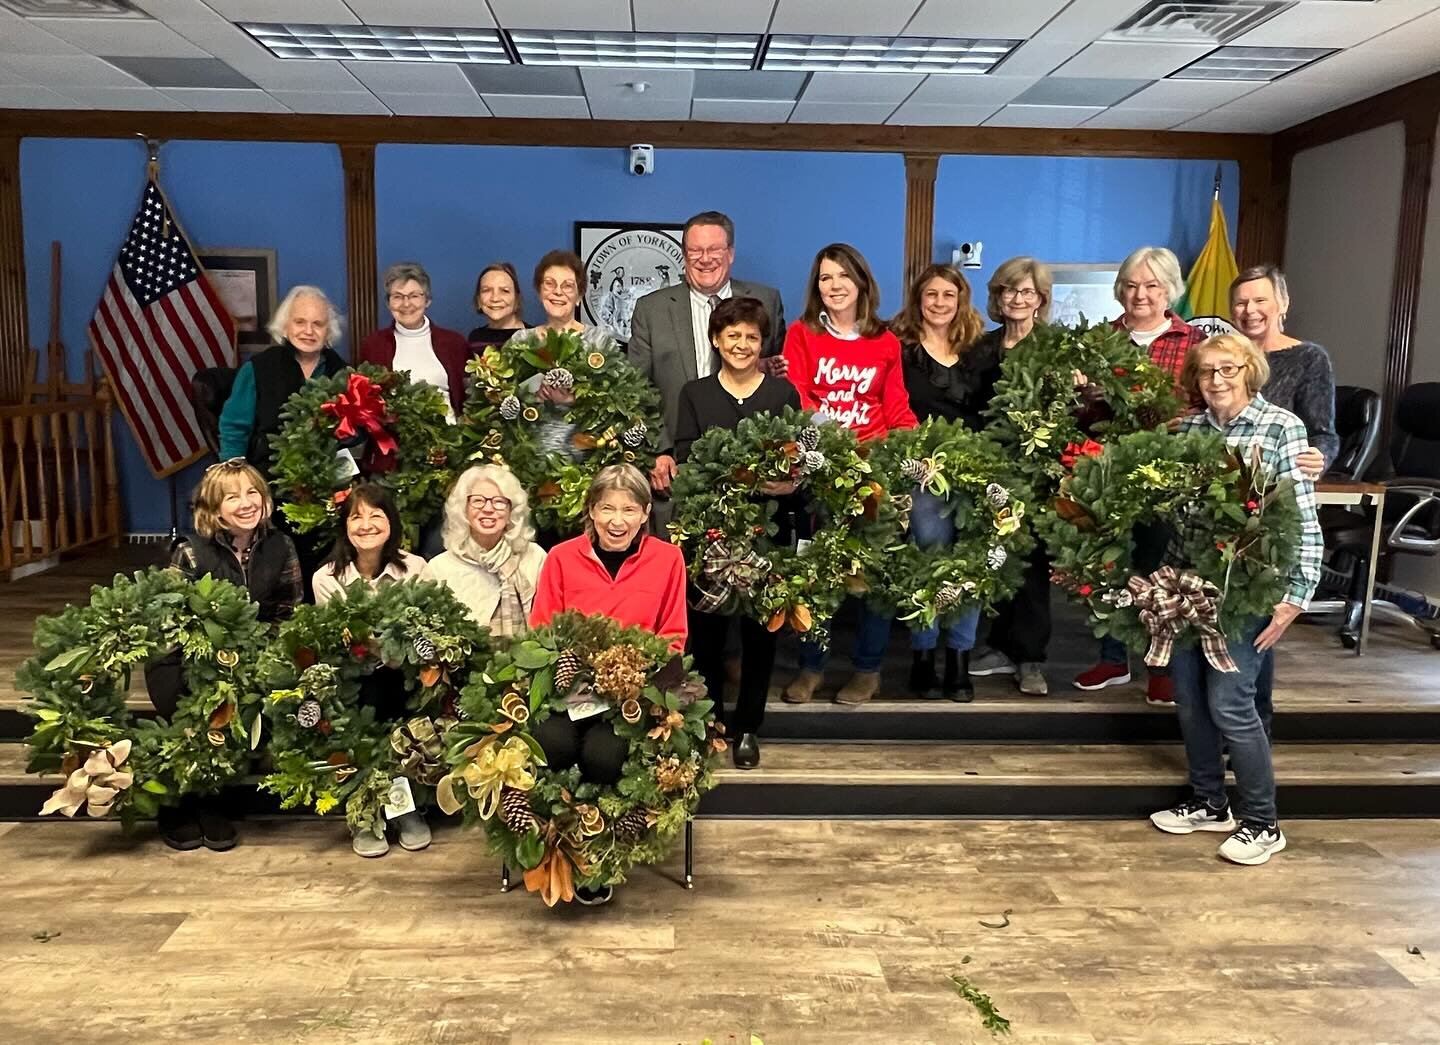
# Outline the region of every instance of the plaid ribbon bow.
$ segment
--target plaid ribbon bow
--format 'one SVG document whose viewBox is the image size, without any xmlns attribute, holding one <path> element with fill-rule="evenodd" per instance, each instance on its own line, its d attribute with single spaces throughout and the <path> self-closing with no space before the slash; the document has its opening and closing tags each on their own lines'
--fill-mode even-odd
<svg viewBox="0 0 1440 1045">
<path fill-rule="evenodd" d="M 736 593 L 751 590 L 770 569 L 770 561 L 749 548 L 738 556 L 731 552 L 724 539 L 711 540 L 703 554 L 700 574 L 693 581 L 694 595 L 691 600 L 692 607 L 701 612 L 713 613 L 721 611 Z"/>
<path fill-rule="evenodd" d="M 1203 652 L 1208 662 L 1219 672 L 1234 672 L 1238 670 L 1228 651 L 1226 640 L 1218 627 L 1218 588 L 1192 572 L 1178 573 L 1172 566 L 1164 566 L 1147 577 L 1139 575 L 1131 576 L 1127 585 L 1140 609 L 1139 618 L 1151 637 L 1151 644 L 1144 658 L 1147 666 L 1167 666 L 1172 658 L 1175 641 L 1189 626 L 1198 631 Z"/>
</svg>

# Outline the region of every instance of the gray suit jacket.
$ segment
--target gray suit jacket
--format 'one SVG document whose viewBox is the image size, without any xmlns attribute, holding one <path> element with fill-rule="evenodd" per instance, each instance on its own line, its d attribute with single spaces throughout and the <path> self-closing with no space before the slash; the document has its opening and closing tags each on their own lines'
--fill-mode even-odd
<svg viewBox="0 0 1440 1045">
<path fill-rule="evenodd" d="M 629 362 L 643 373 L 660 391 L 665 426 L 661 445 L 667 450 L 672 448 L 681 390 L 686 383 L 697 378 L 694 337 L 692 329 L 690 287 L 684 282 L 649 293 L 637 301 L 631 320 L 631 338 L 626 349 Z M 770 330 L 763 356 L 777 355 L 782 349 L 785 335 L 783 305 L 779 292 L 772 287 L 731 278 L 732 297 L 753 297 L 761 301 L 770 316 Z"/>
</svg>

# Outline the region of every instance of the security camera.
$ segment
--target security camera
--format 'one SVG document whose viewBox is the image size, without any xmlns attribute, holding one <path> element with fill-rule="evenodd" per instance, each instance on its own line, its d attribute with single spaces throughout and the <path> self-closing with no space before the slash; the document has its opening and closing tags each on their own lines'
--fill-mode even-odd
<svg viewBox="0 0 1440 1045">
<path fill-rule="evenodd" d="M 955 266 L 966 269 L 979 269 L 981 265 L 981 258 L 983 243 L 979 241 L 973 242 L 963 242 L 953 251 L 952 262 Z"/>
<path fill-rule="evenodd" d="M 629 170 L 635 175 L 640 176 L 652 174 L 655 168 L 655 150 L 653 146 L 648 144 L 632 144 L 629 149 Z"/>
</svg>

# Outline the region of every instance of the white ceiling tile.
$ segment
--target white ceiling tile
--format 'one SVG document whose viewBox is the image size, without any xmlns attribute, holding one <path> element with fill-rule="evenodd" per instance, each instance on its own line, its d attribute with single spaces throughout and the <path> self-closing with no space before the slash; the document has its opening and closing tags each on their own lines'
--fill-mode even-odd
<svg viewBox="0 0 1440 1045">
<path fill-rule="evenodd" d="M 888 0 L 879 3 L 875 0 L 778 0 L 770 29 L 774 34 L 897 36 L 919 6 L 919 0 Z"/>
<path fill-rule="evenodd" d="M 1435 0 L 1385 0 L 1380 3 L 1343 2 L 1298 4 L 1274 16 L 1230 43 L 1243 46 L 1329 47 L 1348 48 L 1436 8 Z"/>
<path fill-rule="evenodd" d="M 1003 61 L 998 70 L 1002 75 L 1019 76 L 1043 76 L 1063 64 L 1078 52 L 1133 13 L 1138 0 L 1074 0 L 1057 13 L 1055 17 Z"/>
<path fill-rule="evenodd" d="M 1255 110 L 1293 108 L 1293 111 L 1313 114 L 1329 110 L 1363 98 L 1367 92 L 1353 85 L 1320 84 L 1304 79 L 1302 72 L 1262 86 L 1227 105 L 1238 110 L 1248 109 Z"/>
<path fill-rule="evenodd" d="M 998 74 L 1010 77 L 1038 79 L 1062 65 L 1087 45 L 1088 41 L 1063 39 L 1059 38 L 1045 39 L 1038 37 L 1022 44 L 1008 55 L 997 67 Z"/>
<path fill-rule="evenodd" d="M 1200 80 L 1168 79 L 1158 81 L 1118 103 L 1116 108 L 1163 109 L 1186 109 L 1198 113 L 1232 101 L 1257 89 L 1261 84 L 1247 81 Z"/>
<path fill-rule="evenodd" d="M 85 108 L 84 104 L 44 87 L 20 85 L 0 85 L 0 108 L 66 109 L 71 108 Z"/>
<path fill-rule="evenodd" d="M 62 55 L 25 55 L 7 55 L 5 61 L 33 84 L 54 87 L 68 93 L 67 88 L 113 87 L 151 89 L 139 81 L 99 58 L 84 54 Z"/>
<path fill-rule="evenodd" d="M 544 95 L 512 95 L 488 93 L 482 96 L 490 110 L 497 117 L 524 118 L 589 118 L 590 112 L 584 97 Z"/>
<path fill-rule="evenodd" d="M 776 100 L 764 100 L 702 99 L 698 98 L 693 101 L 691 119 L 705 121 L 763 123 L 786 123 L 795 105 L 794 101 Z"/>
<path fill-rule="evenodd" d="M 342 0 L 206 0 L 209 6 L 226 18 L 235 21 L 264 22 L 286 22 L 294 24 L 358 24 L 359 20 Z"/>
<path fill-rule="evenodd" d="M 220 18 L 212 7 L 201 0 L 130 0 L 136 7 L 155 18 L 173 26 L 177 23 L 188 21 L 207 21 Z"/>
<path fill-rule="evenodd" d="M 1007 105 L 985 121 L 985 126 L 999 126 L 1045 128 L 1066 128 L 1079 126 L 1105 109 L 1098 107 L 1032 105 Z"/>
<path fill-rule="evenodd" d="M 1028 39 L 1065 6 L 1067 0 L 946 0 L 925 0 L 905 29 L 905 35 L 961 38 Z"/>
<path fill-rule="evenodd" d="M 1055 71 L 1053 75 L 1065 77 L 1155 79 L 1163 77 L 1211 52 L 1214 48 L 1208 45 L 1190 45 L 1097 41 L 1089 45 Z"/>
<path fill-rule="evenodd" d="M 30 82 L 28 76 L 22 73 L 15 67 L 7 64 L 0 56 L 0 86 L 26 85 Z"/>
<path fill-rule="evenodd" d="M 1253 111 L 1235 110 L 1225 105 L 1177 126 L 1173 129 L 1183 131 L 1231 133 L 1271 133 L 1282 130 L 1296 122 L 1283 114 L 1273 111 Z"/>
<path fill-rule="evenodd" d="M 343 63 L 346 69 L 369 89 L 377 93 L 387 92 L 421 94 L 475 94 L 469 83 L 457 65 L 450 63 L 415 62 L 350 61 Z"/>
<path fill-rule="evenodd" d="M 252 57 L 245 59 L 226 58 L 227 63 L 243 73 L 259 86 L 267 90 L 302 91 L 311 90 L 336 93 L 348 93 L 363 92 L 363 87 L 339 61 L 320 59 L 301 59 L 285 60 L 274 58 Z"/>
<path fill-rule="evenodd" d="M 636 31 L 710 33 L 765 33 L 776 0 L 725 0 L 724 4 L 706 0 L 631 0 Z"/>
<path fill-rule="evenodd" d="M 75 54 L 82 53 L 79 48 L 42 29 L 34 27 L 30 22 L 6 10 L 0 10 L 0 54 Z"/>
<path fill-rule="evenodd" d="M 412 0 L 399 7 L 394 0 L 345 0 L 349 9 L 365 23 L 371 25 L 401 25 L 417 27 L 480 28 L 494 27 L 496 23 L 486 4 L 477 0 Z"/>
<path fill-rule="evenodd" d="M 166 88 L 162 92 L 195 110 L 207 112 L 260 112 L 287 113 L 289 109 L 264 91 L 248 89 Z"/>
<path fill-rule="evenodd" d="M 1168 129 L 1193 118 L 1197 115 L 1197 110 L 1110 108 L 1103 111 L 1085 122 L 1083 126 L 1091 128 L 1120 129 Z"/>
<path fill-rule="evenodd" d="M 387 93 L 382 96 L 382 101 L 398 116 L 430 116 L 487 117 L 492 114 L 480 98 L 472 92 L 468 96 L 452 94 L 425 94 Z"/>
<path fill-rule="evenodd" d="M 100 110 L 169 111 L 189 110 L 189 106 L 182 101 L 171 97 L 158 90 L 147 87 L 137 88 L 115 87 L 78 87 L 61 92 L 90 108 Z"/>
<path fill-rule="evenodd" d="M 196 46 L 164 24 L 152 20 L 60 18 L 31 19 L 31 24 L 73 44 L 92 54 L 121 57 L 209 57 L 209 53 Z"/>
<path fill-rule="evenodd" d="M 687 119 L 690 112 L 694 78 L 694 70 L 580 68 L 580 73 L 592 116 L 597 119 Z M 630 85 L 643 82 L 647 85 L 645 91 L 637 91 Z"/>
<path fill-rule="evenodd" d="M 883 124 L 895 109 L 895 105 L 887 104 L 803 102 L 796 104 L 788 123 Z"/>
<path fill-rule="evenodd" d="M 368 91 L 350 92 L 306 91 L 288 91 L 276 90 L 269 92 L 284 105 L 299 113 L 326 114 L 366 114 L 387 115 L 391 111 Z"/>
<path fill-rule="evenodd" d="M 510 29 L 589 30 L 612 30 L 629 31 L 633 29 L 629 0 L 549 0 L 542 4 L 529 0 L 489 0 L 489 5 L 500 25 Z"/>
<path fill-rule="evenodd" d="M 812 102 L 890 104 L 892 108 L 907 98 L 925 78 L 924 73 L 822 72 L 813 73 L 801 97 L 802 103 Z"/>
<path fill-rule="evenodd" d="M 916 102 L 912 99 L 899 107 L 885 122 L 892 125 L 933 126 L 979 126 L 999 108 L 999 104 L 973 105 L 933 104 Z"/>
<path fill-rule="evenodd" d="M 931 74 L 909 98 L 909 102 L 928 105 L 963 105 L 978 106 L 993 103 L 992 110 L 999 104 L 1007 102 L 1033 85 L 1040 78 L 991 75 Z"/>
</svg>

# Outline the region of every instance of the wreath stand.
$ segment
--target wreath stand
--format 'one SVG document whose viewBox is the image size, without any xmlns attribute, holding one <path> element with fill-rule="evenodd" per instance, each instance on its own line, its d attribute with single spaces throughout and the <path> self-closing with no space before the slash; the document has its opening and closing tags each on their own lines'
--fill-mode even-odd
<svg viewBox="0 0 1440 1045">
<path fill-rule="evenodd" d="M 684 834 L 684 880 L 681 884 L 684 889 L 693 890 L 694 886 L 693 867 L 693 818 L 686 819 Z M 514 887 L 510 875 L 510 869 L 507 863 L 502 861 L 500 872 L 500 892 L 507 893 Z"/>
</svg>

